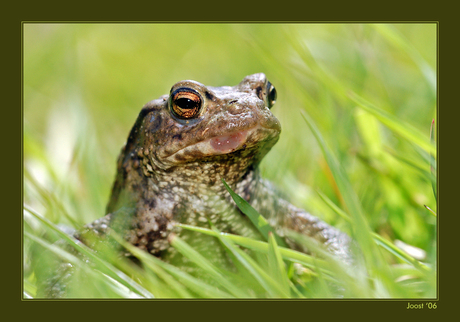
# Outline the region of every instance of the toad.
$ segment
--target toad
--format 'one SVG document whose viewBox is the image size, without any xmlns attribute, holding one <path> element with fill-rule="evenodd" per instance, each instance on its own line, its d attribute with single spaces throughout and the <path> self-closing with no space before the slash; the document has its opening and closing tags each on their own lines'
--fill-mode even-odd
<svg viewBox="0 0 460 322">
<path fill-rule="evenodd" d="M 276 100 L 276 90 L 263 73 L 246 76 L 237 86 L 210 87 L 191 80 L 180 81 L 172 86 L 169 94 L 147 103 L 142 109 L 131 131 L 118 159 L 116 177 L 105 216 L 88 225 L 76 234 L 77 238 L 88 244 L 85 236 L 89 234 L 104 235 L 109 228 L 118 232 L 130 243 L 164 260 L 172 263 L 184 260 L 168 241 L 171 234 L 177 235 L 213 261 L 229 261 L 217 239 L 175 226 L 179 223 L 208 228 L 212 227 L 224 232 L 250 237 L 260 238 L 259 233 L 249 220 L 238 208 L 223 184 L 222 179 L 239 195 L 266 218 L 280 236 L 284 236 L 286 228 L 311 237 L 321 243 L 332 253 L 344 258 L 348 257 L 350 240 L 348 236 L 301 209 L 297 208 L 279 196 L 272 184 L 260 177 L 258 167 L 262 159 L 278 140 L 281 130 L 280 123 L 270 110 Z M 299 248 L 293 241 L 285 239 L 290 247 Z"/>
<path fill-rule="evenodd" d="M 342 253 L 348 246 L 349 240 L 348 236 L 329 226 L 317 218 L 281 199 L 272 184 L 260 177 L 258 167 L 262 159 L 278 140 L 281 130 L 280 123 L 270 110 L 276 100 L 276 90 L 263 73 L 246 76 L 237 86 L 210 87 L 191 80 L 180 81 L 172 86 L 170 93 L 148 103 L 142 109 L 118 158 L 117 173 L 105 216 L 86 228 L 103 234 L 109 226 L 123 227 L 123 234 L 130 243 L 153 254 L 167 258 L 169 249 L 168 236 L 173 231 L 187 239 L 190 234 L 174 227 L 176 222 L 205 227 L 212 225 L 221 231 L 251 237 L 258 234 L 246 217 L 236 206 L 221 180 L 225 180 L 230 187 L 268 220 L 271 225 L 283 236 L 283 229 L 290 229 L 312 237 L 324 244 L 333 253 Z"/>
</svg>

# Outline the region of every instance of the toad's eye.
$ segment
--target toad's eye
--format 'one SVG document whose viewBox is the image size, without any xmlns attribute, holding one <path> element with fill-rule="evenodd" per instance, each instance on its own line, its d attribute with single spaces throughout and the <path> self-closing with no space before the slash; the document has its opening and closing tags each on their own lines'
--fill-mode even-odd
<svg viewBox="0 0 460 322">
<path fill-rule="evenodd" d="M 170 108 L 173 114 L 179 118 L 184 119 L 190 119 L 198 116 L 200 112 L 202 107 L 203 101 L 201 97 L 195 90 L 188 88 L 179 88 L 172 93 L 170 97 Z"/>
<path fill-rule="evenodd" d="M 268 95 L 267 94 L 268 107 L 270 108 L 275 104 L 277 96 L 277 93 L 275 87 L 269 82 L 267 83 Z"/>
</svg>

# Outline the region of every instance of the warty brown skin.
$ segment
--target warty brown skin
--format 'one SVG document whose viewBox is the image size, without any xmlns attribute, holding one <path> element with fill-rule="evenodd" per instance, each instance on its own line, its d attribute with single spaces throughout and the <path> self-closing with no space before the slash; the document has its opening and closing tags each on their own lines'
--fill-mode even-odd
<svg viewBox="0 0 460 322">
<path fill-rule="evenodd" d="M 216 261 L 227 261 L 225 254 L 220 250 L 217 239 L 177 228 L 175 222 L 210 228 L 210 223 L 220 231 L 253 237 L 260 236 L 243 213 L 239 211 L 220 179 L 225 180 L 233 190 L 250 203 L 283 236 L 287 228 L 314 238 L 326 246 L 329 251 L 347 260 L 350 256 L 349 249 L 350 240 L 348 236 L 282 199 L 270 183 L 259 177 L 258 164 L 277 141 L 281 130 L 280 123 L 269 110 L 275 99 L 274 87 L 269 83 L 264 74 L 247 75 L 238 86 L 208 87 L 194 81 L 181 81 L 173 86 L 170 93 L 146 104 L 141 111 L 118 158 L 117 173 L 107 210 L 106 216 L 88 225 L 75 236 L 84 242 L 86 234 L 104 235 L 109 227 L 120 233 L 131 243 L 167 261 L 184 263 L 168 242 L 169 234 L 174 233 Z M 176 94 L 201 101 L 194 116 L 182 119 L 178 113 L 193 113 L 193 109 L 180 109 L 179 105 L 186 101 L 175 101 Z M 287 240 L 290 246 L 299 248 L 293 241 Z"/>
</svg>

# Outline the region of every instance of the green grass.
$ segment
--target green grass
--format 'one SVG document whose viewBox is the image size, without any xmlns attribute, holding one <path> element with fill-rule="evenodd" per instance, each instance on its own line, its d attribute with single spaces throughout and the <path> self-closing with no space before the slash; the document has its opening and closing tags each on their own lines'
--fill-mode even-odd
<svg viewBox="0 0 460 322">
<path fill-rule="evenodd" d="M 369 25 L 320 24 L 154 25 L 55 25 L 25 24 L 24 32 L 24 297 L 36 296 L 37 277 L 52 268 L 53 258 L 61 258 L 73 264 L 77 272 L 71 284 L 88 286 L 71 288 L 73 297 L 136 298 L 290 298 L 435 298 L 437 293 L 436 196 L 436 26 L 432 24 Z M 166 93 L 176 81 L 192 79 L 211 86 L 236 85 L 245 75 L 263 71 L 277 88 L 278 99 L 272 110 L 282 123 L 281 139 L 260 165 L 263 176 L 273 181 L 296 206 L 303 208 L 351 235 L 364 258 L 353 271 L 326 255 L 321 259 L 287 249 L 254 212 L 254 223 L 260 223 L 264 240 L 260 241 L 182 225 L 184 229 L 192 229 L 218 238 L 235 263 L 237 273 L 215 266 L 178 237 L 172 239 L 173 246 L 204 270 L 207 280 L 193 277 L 145 253 L 132 249 L 144 269 L 127 261 L 116 260 L 115 254 L 94 252 L 66 237 L 57 227 L 61 225 L 77 228 L 102 216 L 115 173 L 116 158 L 142 105 Z M 92 261 L 91 265 L 73 254 L 74 247 Z M 419 258 L 407 245 L 423 250 L 424 258 Z M 63 238 L 70 247 L 62 247 L 54 243 Z M 243 202 L 238 202 L 242 210 L 252 212 Z"/>
</svg>

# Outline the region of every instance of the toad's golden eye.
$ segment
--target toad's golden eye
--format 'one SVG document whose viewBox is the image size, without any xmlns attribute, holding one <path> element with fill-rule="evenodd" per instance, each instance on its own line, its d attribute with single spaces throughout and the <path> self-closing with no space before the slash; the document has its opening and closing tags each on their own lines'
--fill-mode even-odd
<svg viewBox="0 0 460 322">
<path fill-rule="evenodd" d="M 190 119 L 198 116 L 200 112 L 202 107 L 203 101 L 201 97 L 195 90 L 188 88 L 179 88 L 172 93 L 170 97 L 170 107 L 173 114 L 179 118 L 184 119 Z"/>
</svg>

